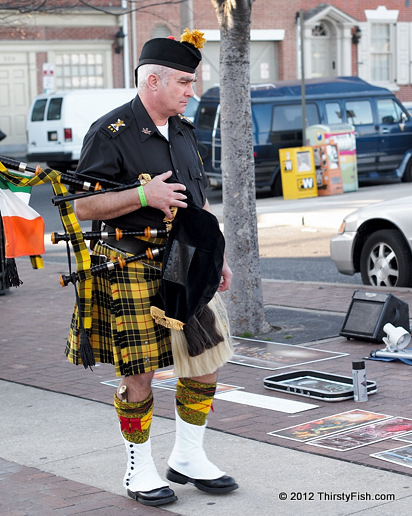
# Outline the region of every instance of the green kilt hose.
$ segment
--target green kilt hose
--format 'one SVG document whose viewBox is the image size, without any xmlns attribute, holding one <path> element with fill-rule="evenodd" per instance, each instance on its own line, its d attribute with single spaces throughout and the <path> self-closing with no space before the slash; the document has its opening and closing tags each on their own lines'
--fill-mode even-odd
<svg viewBox="0 0 412 516">
<path fill-rule="evenodd" d="M 92 310 L 92 326 L 89 336 L 96 362 L 115 364 L 116 376 L 128 376 L 147 372 L 173 364 L 169 329 L 155 323 L 150 313 L 150 308 L 153 299 L 160 287 L 162 262 L 143 258 L 143 263 L 139 261 L 128 263 L 123 269 L 116 267 L 115 269 L 93 277 Z M 66 350 L 66 356 L 71 363 L 77 365 L 82 363 L 79 350 L 80 340 L 78 309 L 76 304 L 73 315 Z M 112 261 L 116 261 L 118 257 L 133 256 L 99 242 L 94 248 L 93 256 L 103 255 Z M 152 248 L 165 245 L 167 238 L 152 238 L 147 240 Z"/>
</svg>

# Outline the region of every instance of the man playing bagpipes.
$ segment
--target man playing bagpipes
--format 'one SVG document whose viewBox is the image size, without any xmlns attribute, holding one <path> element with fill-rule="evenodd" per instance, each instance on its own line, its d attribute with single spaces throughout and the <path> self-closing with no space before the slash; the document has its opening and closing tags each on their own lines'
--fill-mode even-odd
<svg viewBox="0 0 412 516">
<path fill-rule="evenodd" d="M 114 401 L 128 458 L 124 484 L 129 496 L 146 505 L 161 505 L 177 499 L 173 491 L 157 472 L 151 454 L 150 428 L 153 411 L 152 379 L 155 370 L 172 365 L 178 378 L 176 393 L 176 441 L 168 462 L 167 479 L 180 484 L 192 483 L 200 490 L 211 493 L 226 493 L 239 487 L 234 480 L 209 461 L 203 447 L 206 419 L 215 394 L 218 368 L 228 360 L 232 353 L 226 312 L 217 292 L 229 289 L 232 273 L 224 258 L 224 240 L 215 217 L 211 214 L 205 191 L 208 183 L 198 151 L 193 124 L 180 115 L 194 93 L 192 88 L 204 41 L 202 33 L 186 29 L 180 42 L 171 38 L 151 39 L 144 45 L 135 74 L 137 91 L 135 99 L 105 115 L 93 124 L 85 138 L 77 173 L 126 184 L 134 184 L 139 178 L 143 185 L 122 191 L 75 199 L 75 211 L 79 220 L 104 221 L 103 230 L 112 231 L 117 227 L 126 232 L 151 227 L 150 235 L 137 238 L 126 236 L 120 239 L 109 236 L 98 241 L 93 250 L 92 263 L 107 263 L 145 253 L 148 257 L 93 277 L 92 323 L 89 335 L 95 361 L 115 364 L 116 376 L 122 376 Z M 65 353 L 73 364 L 82 364 L 80 349 L 81 317 L 76 306 Z"/>
</svg>

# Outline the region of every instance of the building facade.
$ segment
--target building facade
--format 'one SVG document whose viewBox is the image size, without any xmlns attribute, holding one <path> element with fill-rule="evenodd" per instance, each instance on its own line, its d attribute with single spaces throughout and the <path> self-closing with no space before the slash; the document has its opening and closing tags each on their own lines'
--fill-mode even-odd
<svg viewBox="0 0 412 516">
<path fill-rule="evenodd" d="M 134 87 L 134 71 L 142 45 L 147 39 L 172 35 L 177 38 L 185 27 L 197 28 L 205 33 L 206 43 L 196 85 L 198 95 L 219 82 L 219 56 L 220 34 L 217 19 L 211 2 L 207 0 L 186 0 L 173 4 L 142 0 L 91 0 L 87 2 L 75 0 L 48 0 L 42 9 L 16 11 L 11 0 L 0 4 L 0 127 L 7 137 L 0 145 L 0 150 L 23 149 L 26 144 L 26 120 L 30 105 L 35 96 L 46 91 L 79 88 L 111 88 Z M 315 0 L 256 0 L 253 5 L 250 41 L 251 83 L 270 83 L 279 80 L 316 77 L 346 75 L 357 75 L 369 82 L 389 88 L 403 101 L 412 101 L 412 6 L 410 1 L 389 0 L 383 1 L 361 0 L 354 2 L 335 0 L 325 4 Z"/>
</svg>

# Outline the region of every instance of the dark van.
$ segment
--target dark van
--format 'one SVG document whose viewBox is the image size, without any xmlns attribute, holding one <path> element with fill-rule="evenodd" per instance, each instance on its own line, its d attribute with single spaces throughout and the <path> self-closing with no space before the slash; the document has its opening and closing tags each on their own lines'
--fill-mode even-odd
<svg viewBox="0 0 412 516">
<path fill-rule="evenodd" d="M 360 184 L 381 179 L 399 177 L 404 181 L 412 182 L 412 118 L 408 111 L 390 90 L 370 84 L 357 77 L 338 77 L 327 79 L 308 79 L 305 83 L 306 127 L 314 125 L 352 124 L 355 129 L 358 177 Z M 301 81 L 281 81 L 270 85 L 256 85 L 251 87 L 252 113 L 256 184 L 256 188 L 270 188 L 274 195 L 282 195 L 279 161 L 279 149 L 302 146 L 302 108 Z M 200 151 L 211 185 L 221 185 L 221 151 L 219 87 L 210 88 L 202 97 L 195 119 Z"/>
</svg>

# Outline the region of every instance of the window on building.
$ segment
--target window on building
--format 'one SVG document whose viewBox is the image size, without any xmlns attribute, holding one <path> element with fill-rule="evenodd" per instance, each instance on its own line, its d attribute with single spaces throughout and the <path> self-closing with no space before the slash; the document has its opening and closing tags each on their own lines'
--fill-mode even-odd
<svg viewBox="0 0 412 516">
<path fill-rule="evenodd" d="M 312 28 L 312 36 L 317 37 L 328 37 L 328 31 L 324 24 L 322 23 L 319 24 Z"/>
<path fill-rule="evenodd" d="M 55 77 L 57 89 L 77 89 L 100 88 L 104 87 L 104 78 L 103 53 L 97 52 L 87 52 L 83 53 L 56 53 Z"/>
<path fill-rule="evenodd" d="M 391 34 L 390 25 L 386 23 L 375 23 L 371 25 L 371 75 L 372 81 L 390 81 L 392 77 L 392 55 Z"/>
</svg>

